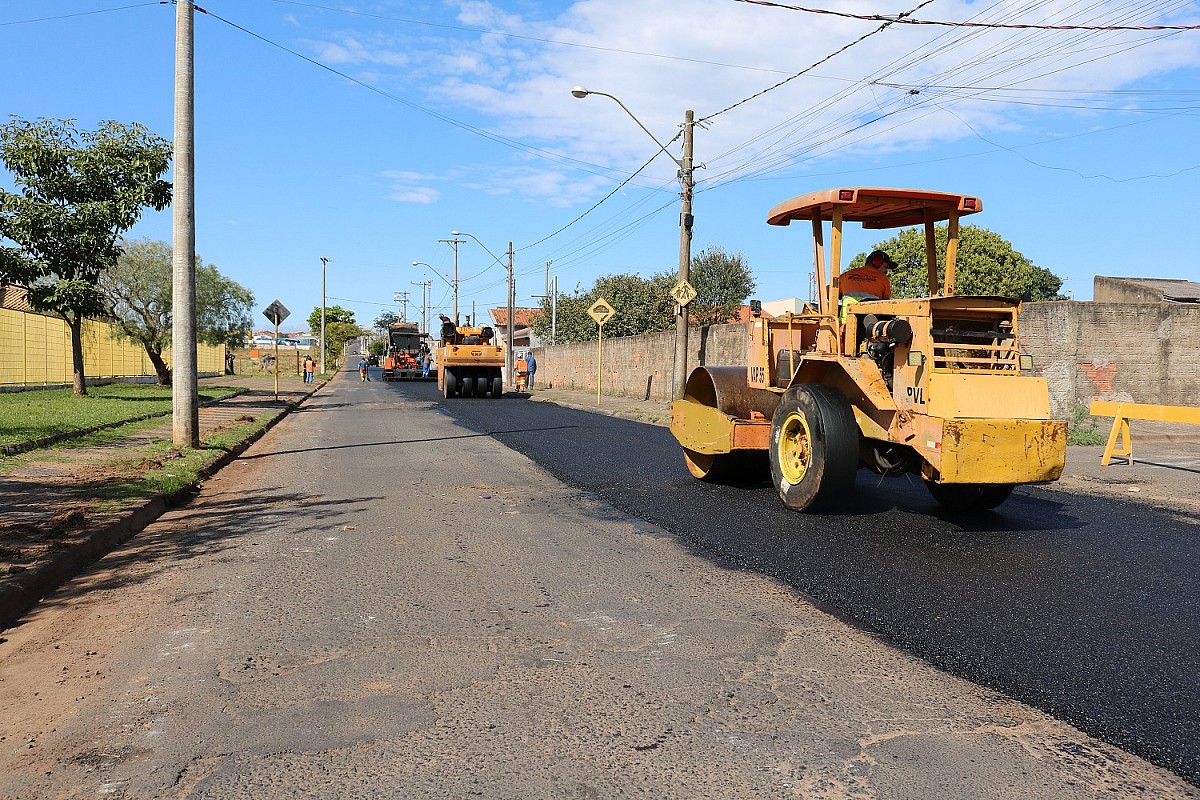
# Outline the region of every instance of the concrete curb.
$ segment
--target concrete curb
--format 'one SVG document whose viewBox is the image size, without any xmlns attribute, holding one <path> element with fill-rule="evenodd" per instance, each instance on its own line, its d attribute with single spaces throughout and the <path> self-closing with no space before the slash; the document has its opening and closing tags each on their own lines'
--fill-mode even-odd
<svg viewBox="0 0 1200 800">
<path fill-rule="evenodd" d="M 198 481 L 169 495 L 156 496 L 121 512 L 123 517 L 93 532 L 80 541 L 34 568 L 10 577 L 10 584 L 0 588 L 0 630 L 12 627 L 46 596 L 127 541 L 170 509 L 187 503 L 203 483 L 237 458 L 290 413 L 304 403 L 325 385 L 326 381 L 315 385 L 312 391 L 293 403 L 287 403 L 256 432 L 220 455 L 198 473 Z M 226 400 L 250 390 L 245 389 L 221 399 Z M 204 404 L 218 404 L 220 400 Z"/>
</svg>

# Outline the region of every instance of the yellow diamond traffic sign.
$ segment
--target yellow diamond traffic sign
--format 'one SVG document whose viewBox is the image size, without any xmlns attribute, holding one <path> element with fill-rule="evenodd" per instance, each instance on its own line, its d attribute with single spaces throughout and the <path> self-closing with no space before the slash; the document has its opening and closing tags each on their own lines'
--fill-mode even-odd
<svg viewBox="0 0 1200 800">
<path fill-rule="evenodd" d="M 681 281 L 673 287 L 670 293 L 679 305 L 685 307 L 696 297 L 697 293 L 693 286 L 688 281 Z"/>
<path fill-rule="evenodd" d="M 606 299 L 600 298 L 588 309 L 587 314 L 601 326 L 616 313 Z"/>
</svg>

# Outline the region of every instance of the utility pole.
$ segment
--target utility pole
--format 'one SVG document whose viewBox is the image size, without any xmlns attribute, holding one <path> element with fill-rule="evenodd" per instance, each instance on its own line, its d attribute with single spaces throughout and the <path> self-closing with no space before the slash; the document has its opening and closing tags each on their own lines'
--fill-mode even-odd
<svg viewBox="0 0 1200 800">
<path fill-rule="evenodd" d="M 550 282 L 547 295 L 533 295 L 532 298 L 547 301 L 551 307 L 551 317 L 552 325 L 550 339 L 550 344 L 554 346 L 556 338 L 557 298 L 557 275 Z"/>
<path fill-rule="evenodd" d="M 544 287 L 545 295 L 548 296 L 550 288 L 550 278 L 549 274 L 550 268 L 552 264 L 552 260 L 547 260 L 545 263 L 545 283 Z"/>
<path fill-rule="evenodd" d="M 694 184 L 693 157 L 693 134 L 695 123 L 693 110 L 686 110 L 683 130 L 683 151 L 679 172 L 681 185 L 682 207 L 680 217 L 679 278 L 681 283 L 690 283 L 690 258 L 693 222 L 692 205 Z M 676 336 L 673 381 L 673 399 L 679 400 L 683 398 L 687 375 L 688 337 L 689 319 L 687 306 L 679 305 L 676 323 Z"/>
<path fill-rule="evenodd" d="M 428 320 L 428 292 L 432 282 L 428 280 L 420 282 L 410 282 L 414 285 L 422 287 L 422 304 L 421 308 L 422 318 L 422 332 L 429 333 Z"/>
<path fill-rule="evenodd" d="M 320 332 L 320 370 L 322 375 L 326 374 L 326 267 L 329 259 L 325 257 L 319 257 L 322 264 L 321 301 Z"/>
<path fill-rule="evenodd" d="M 400 314 L 400 319 L 406 323 L 407 319 L 408 292 L 398 292 L 394 292 L 394 301 L 401 305 Z"/>
<path fill-rule="evenodd" d="M 199 447 L 197 346 L 196 339 L 194 139 L 194 17 L 192 0 L 180 0 L 177 4 L 174 101 L 173 251 L 172 258 L 172 429 L 174 446 L 195 449 Z"/>
<path fill-rule="evenodd" d="M 510 381 L 510 385 L 515 388 L 516 383 L 514 371 L 515 366 L 514 355 L 515 306 L 514 252 L 512 240 L 508 247 L 508 266 L 507 329 L 505 362 L 506 375 Z"/>
<path fill-rule="evenodd" d="M 454 256 L 453 279 L 451 284 L 453 296 L 453 318 L 455 325 L 459 325 L 458 314 L 458 245 L 467 241 L 456 238 L 450 239 L 439 239 L 438 242 L 451 244 L 454 251 Z"/>
</svg>

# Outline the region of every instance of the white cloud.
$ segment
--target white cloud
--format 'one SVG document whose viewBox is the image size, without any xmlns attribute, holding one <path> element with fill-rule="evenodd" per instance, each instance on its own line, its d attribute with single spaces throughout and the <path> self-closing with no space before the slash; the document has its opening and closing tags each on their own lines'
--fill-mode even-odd
<svg viewBox="0 0 1200 800">
<path fill-rule="evenodd" d="M 654 153 L 655 145 L 611 99 L 596 95 L 578 101 L 568 92 L 576 84 L 615 95 L 663 142 L 677 134 L 686 108 L 704 117 L 743 100 L 828 56 L 880 24 L 744 5 L 721 0 L 691 0 L 683 10 L 677 0 L 579 0 L 550 23 L 523 22 L 485 2 L 458 2 L 461 23 L 604 48 L 582 49 L 510 39 L 495 53 L 493 36 L 478 37 L 454 57 L 456 72 L 441 83 L 438 93 L 495 116 L 505 136 L 547 142 L 551 148 L 597 163 L 632 169 Z M 1039 89 L 1114 89 L 1162 70 L 1198 63 L 1195 37 L 1126 32 L 1104 33 L 995 30 L 893 25 L 791 82 L 716 117 L 708 129 L 696 131 L 696 159 L 708 164 L 709 176 L 766 167 L 774 170 L 800 159 L 849 148 L 868 153 L 923 148 L 986 130 L 1011 129 L 1036 123 L 1036 109 L 980 101 L 970 97 L 976 91 L 927 86 L 1012 86 L 1004 97 L 1021 100 L 1050 96 Z M 936 19 L 1032 21 L 1027 15 L 1010 18 L 960 1 L 936 5 Z M 1070 22 L 1096 24 L 1107 19 L 1100 10 Z M 656 175 L 670 175 L 675 167 L 664 158 Z M 633 54 L 627 51 L 675 55 L 674 60 Z"/>
<path fill-rule="evenodd" d="M 390 181 L 391 186 L 387 196 L 394 201 L 427 205 L 435 203 L 441 198 L 441 192 L 437 189 L 426 184 L 440 180 L 434 176 L 408 171 L 383 171 L 380 176 Z"/>
<path fill-rule="evenodd" d="M 371 82 L 405 86 L 405 96 L 469 124 L 604 168 L 630 173 L 653 155 L 657 147 L 611 98 L 595 95 L 579 100 L 569 94 L 575 84 L 616 96 L 663 143 L 677 136 L 687 108 L 702 119 L 721 111 L 695 133 L 695 158 L 706 166 L 700 180 L 719 181 L 807 168 L 832 155 L 859 154 L 869 159 L 900 151 L 915 151 L 982 134 L 1033 131 L 1053 112 L 1034 103 L 1083 104 L 1083 98 L 1048 90 L 1109 90 L 1125 87 L 1138 80 L 1200 64 L 1200 44 L 1195 36 L 1126 32 L 1063 32 L 893 25 L 838 54 L 839 49 L 879 28 L 881 24 L 714 0 L 578 0 L 547 20 L 527 18 L 485 0 L 446 0 L 460 27 L 514 33 L 521 37 L 442 30 L 373 36 L 345 35 L 313 46 L 326 63 L 371 67 Z M 572 178 L 555 165 L 514 150 L 518 173 L 496 180 L 499 165 L 488 164 L 490 190 L 548 197 L 547 188 L 575 185 L 574 202 L 588 200 L 582 190 L 612 186 L 585 171 Z M 1051 10 L 1042 21 L 1025 11 L 946 0 L 921 12 L 926 19 L 1102 24 L 1124 13 L 1115 1 L 1092 7 L 1086 19 Z M 671 179 L 677 166 L 661 156 L 644 178 L 656 183 Z M 846 0 L 834 6 L 873 13 L 879 9 Z M 803 70 L 806 74 L 756 97 L 758 93 Z"/>
</svg>

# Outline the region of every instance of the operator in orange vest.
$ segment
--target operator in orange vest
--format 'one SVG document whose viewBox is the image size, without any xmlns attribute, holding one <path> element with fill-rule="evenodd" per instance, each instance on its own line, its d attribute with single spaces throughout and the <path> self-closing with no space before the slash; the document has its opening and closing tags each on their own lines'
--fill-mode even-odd
<svg viewBox="0 0 1200 800">
<path fill-rule="evenodd" d="M 887 274 L 888 270 L 895 267 L 896 263 L 883 250 L 875 250 L 867 257 L 864 265 L 847 271 L 840 276 L 839 283 L 841 297 L 852 297 L 856 300 L 891 299 L 891 285 Z"/>
</svg>

